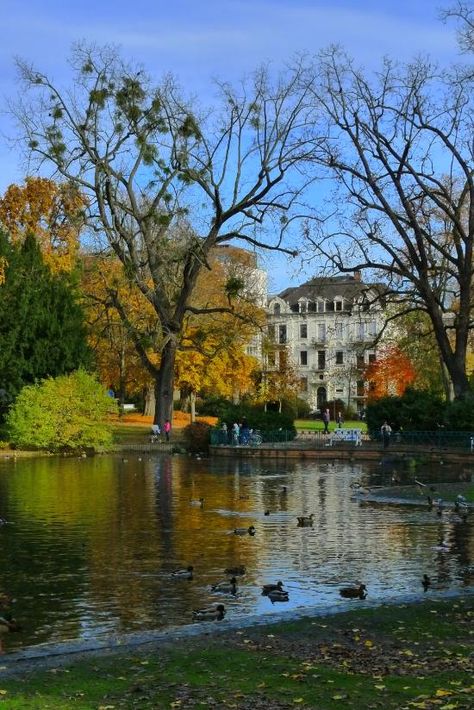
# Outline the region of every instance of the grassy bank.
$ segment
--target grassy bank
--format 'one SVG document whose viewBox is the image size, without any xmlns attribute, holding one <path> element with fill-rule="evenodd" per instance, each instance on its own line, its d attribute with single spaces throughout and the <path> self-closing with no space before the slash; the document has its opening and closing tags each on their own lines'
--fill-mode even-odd
<svg viewBox="0 0 474 710">
<path fill-rule="evenodd" d="M 474 596 L 446 601 L 425 601 L 417 605 L 387 606 L 371 610 L 357 607 L 358 602 L 348 602 L 351 612 L 325 618 L 320 617 L 204 636 L 171 643 L 141 652 L 123 652 L 116 656 L 96 657 L 69 665 L 60 664 L 47 670 L 23 670 L 15 677 L 4 677 L 0 682 L 0 701 L 8 708 L 96 709 L 109 710 L 124 708 L 235 708 L 244 709 L 310 707 L 324 710 L 333 708 L 454 709 L 472 708 L 474 704 L 473 641 Z"/>
</svg>

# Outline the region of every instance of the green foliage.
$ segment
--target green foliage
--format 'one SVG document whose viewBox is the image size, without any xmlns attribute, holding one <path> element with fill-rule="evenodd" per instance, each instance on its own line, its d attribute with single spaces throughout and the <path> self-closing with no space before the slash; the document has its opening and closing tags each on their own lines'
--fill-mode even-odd
<svg viewBox="0 0 474 710">
<path fill-rule="evenodd" d="M 45 449 L 50 451 L 73 450 L 88 448 L 107 447 L 112 443 L 111 425 L 106 422 L 106 418 L 117 409 L 116 403 L 94 377 L 81 369 L 71 374 L 47 379 L 39 384 L 24 386 L 6 418 L 10 441 L 18 447 Z"/>
<path fill-rule="evenodd" d="M 446 429 L 456 431 L 467 431 L 474 432 L 474 396 L 469 396 L 462 399 L 456 400 L 446 405 L 444 413 L 444 424 Z"/>
<path fill-rule="evenodd" d="M 16 396 L 23 386 L 49 376 L 53 377 L 70 372 L 82 366 L 88 367 L 91 357 L 87 343 L 82 309 L 78 302 L 71 277 L 63 274 L 54 275 L 44 263 L 37 242 L 33 236 L 28 236 L 22 245 L 12 244 L 5 235 L 0 234 L 0 256 L 6 258 L 5 282 L 0 287 L 0 389 L 5 391 L 10 401 Z"/>
<path fill-rule="evenodd" d="M 205 422 L 194 422 L 183 429 L 183 435 L 188 451 L 194 453 L 207 452 L 209 447 L 210 436 L 209 432 L 211 427 Z"/>
<path fill-rule="evenodd" d="M 447 405 L 441 398 L 426 391 L 408 388 L 401 397 L 385 397 L 367 405 L 367 425 L 370 432 L 379 430 L 385 420 L 389 422 L 392 428 L 396 430 L 401 429 L 408 431 L 435 431 L 445 423 L 445 414 L 447 410 Z M 455 430 L 458 425 L 451 427 L 451 422 L 448 428 Z"/>
<path fill-rule="evenodd" d="M 227 402 L 226 407 L 222 407 L 219 416 L 219 424 L 225 422 L 229 429 L 233 422 L 241 422 L 245 420 L 250 428 L 262 431 L 277 431 L 281 429 L 290 433 L 296 435 L 296 430 L 294 426 L 294 415 L 284 412 L 280 413 L 276 411 L 264 411 L 261 406 L 258 407 L 243 403 L 237 405 Z"/>
</svg>

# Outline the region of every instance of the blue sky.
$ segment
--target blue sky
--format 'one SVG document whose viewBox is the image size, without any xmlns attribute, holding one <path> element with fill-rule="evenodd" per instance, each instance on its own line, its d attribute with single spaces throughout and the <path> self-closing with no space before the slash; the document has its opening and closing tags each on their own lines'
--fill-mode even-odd
<svg viewBox="0 0 474 710">
<path fill-rule="evenodd" d="M 203 103 L 212 99 L 211 77 L 235 79 L 264 61 L 271 61 L 277 67 L 296 51 L 315 52 L 330 43 L 341 43 L 357 61 L 369 69 L 375 68 L 383 55 L 406 59 L 425 52 L 443 63 L 456 58 L 458 53 L 453 28 L 447 28 L 437 19 L 440 6 L 448 6 L 451 0 L 398 0 L 216 0 L 165 2 L 161 0 L 25 0 L 2 0 L 0 20 L 0 192 L 13 182 L 21 182 L 25 173 L 16 151 L 5 139 L 14 137 L 15 130 L 6 110 L 8 101 L 17 94 L 14 56 L 31 61 L 37 68 L 51 74 L 58 81 L 67 81 L 69 71 L 67 59 L 72 43 L 79 40 L 120 45 L 124 55 L 142 62 L 150 73 L 158 77 L 167 72 L 174 72 L 187 92 L 199 94 Z M 288 285 L 293 266 L 278 261 L 271 287 L 279 290 Z"/>
</svg>

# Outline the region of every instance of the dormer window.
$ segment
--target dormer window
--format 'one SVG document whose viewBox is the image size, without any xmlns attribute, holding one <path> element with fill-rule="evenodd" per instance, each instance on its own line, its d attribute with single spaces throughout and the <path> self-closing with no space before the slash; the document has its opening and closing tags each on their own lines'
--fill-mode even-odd
<svg viewBox="0 0 474 710">
<path fill-rule="evenodd" d="M 308 310 L 308 304 L 306 300 L 299 302 L 299 312 L 302 313 L 306 313 Z"/>
<path fill-rule="evenodd" d="M 341 298 L 336 298 L 334 302 L 334 310 L 337 311 L 341 312 L 343 309 L 343 299 Z"/>
<path fill-rule="evenodd" d="M 325 311 L 325 304 L 324 300 L 318 300 L 316 304 L 317 306 L 317 312 L 320 313 L 324 313 Z"/>
<path fill-rule="evenodd" d="M 273 314 L 277 316 L 281 314 L 281 306 L 279 303 L 275 303 L 273 307 Z"/>
</svg>

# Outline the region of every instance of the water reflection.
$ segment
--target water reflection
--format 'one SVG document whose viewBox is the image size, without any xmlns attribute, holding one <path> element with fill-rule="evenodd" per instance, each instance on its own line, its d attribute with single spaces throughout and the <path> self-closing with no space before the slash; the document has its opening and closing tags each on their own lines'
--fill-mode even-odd
<svg viewBox="0 0 474 710">
<path fill-rule="evenodd" d="M 7 648 L 50 641 L 190 623 L 192 609 L 223 601 L 228 611 L 227 618 L 337 602 L 339 585 L 361 581 L 367 585 L 370 599 L 410 592 L 423 593 L 421 578 L 425 571 L 437 586 L 455 588 L 473 584 L 474 514 L 465 521 L 450 511 L 440 516 L 426 507 L 371 506 L 351 500 L 350 482 L 361 481 L 366 485 L 404 485 L 413 481 L 415 472 L 388 461 L 379 467 L 356 463 L 262 462 L 220 459 L 196 461 L 185 457 L 137 458 L 99 457 L 92 459 L 45 459 L 0 461 L 0 516 L 9 522 L 0 527 L 0 590 L 16 596 L 15 614 L 26 631 L 8 638 Z M 212 592 L 212 584 L 225 579 L 224 568 L 244 564 L 248 573 L 239 580 L 235 596 Z M 282 579 L 289 594 L 289 602 L 275 605 L 260 592 L 262 584 Z M 459 478 L 460 471 L 441 465 L 438 471 L 417 469 L 416 476 L 433 482 Z M 174 578 L 172 570 L 192 564 L 195 570 L 193 581 Z M 315 514 L 313 527 L 297 527 L 297 516 Z M 234 528 L 256 526 L 256 536 L 234 534 Z M 450 546 L 448 550 L 439 550 L 440 538 Z M 202 507 L 190 503 L 203 498 Z"/>
</svg>

